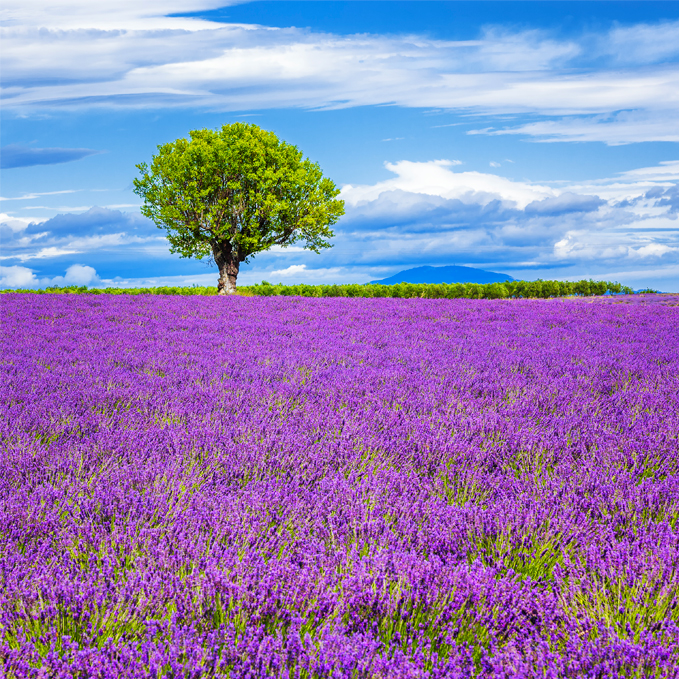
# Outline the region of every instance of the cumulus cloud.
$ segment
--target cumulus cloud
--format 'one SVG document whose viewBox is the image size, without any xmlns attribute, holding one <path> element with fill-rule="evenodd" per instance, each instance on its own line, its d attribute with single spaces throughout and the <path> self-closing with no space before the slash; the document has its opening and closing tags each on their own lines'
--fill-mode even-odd
<svg viewBox="0 0 679 679">
<path fill-rule="evenodd" d="M 341 194 L 346 202 L 346 214 L 335 227 L 334 247 L 317 256 L 298 247 L 278 248 L 258 255 L 253 265 L 242 267 L 241 282 L 277 279 L 293 282 L 365 281 L 383 278 L 411 266 L 457 264 L 502 271 L 516 278 L 588 276 L 635 269 L 642 262 L 657 270 L 679 266 L 679 232 L 676 215 L 679 180 L 679 161 L 667 161 L 655 166 L 638 168 L 607 178 L 555 186 L 529 181 L 515 181 L 496 174 L 465 171 L 458 161 L 440 159 L 424 162 L 402 160 L 385 165 L 393 176 L 373 184 L 343 186 Z M 62 214 L 40 223 L 9 219 L 2 228 L 4 280 L 33 281 L 30 267 L 59 266 L 86 261 L 100 269 L 107 260 L 125 261 L 130 276 L 141 275 L 150 260 L 170 257 L 163 232 L 138 214 L 103 208 L 93 208 L 81 214 Z M 214 282 L 216 274 L 205 274 L 206 280 Z"/>
<path fill-rule="evenodd" d="M 585 33 L 565 40 L 546 31 L 487 27 L 472 41 L 435 40 L 425 36 L 337 35 L 298 29 L 219 23 L 172 15 L 224 6 L 226 0 L 161 0 L 83 3 L 78 0 L 6 0 L 3 35 L 4 107 L 21 108 L 112 106 L 138 107 L 199 106 L 232 111 L 285 107 L 328 108 L 385 104 L 462 111 L 489 115 L 519 113 L 560 117 L 505 129 L 489 128 L 475 132 L 487 134 L 519 134 L 542 140 L 600 140 L 609 143 L 656 140 L 676 140 L 676 118 L 679 105 L 679 55 L 676 45 L 679 21 L 614 28 L 601 35 Z"/>
<path fill-rule="evenodd" d="M 630 248 L 629 255 L 643 258 L 652 257 L 661 257 L 666 254 L 679 251 L 679 247 L 673 247 L 659 243 L 651 243 L 635 249 Z"/>
<path fill-rule="evenodd" d="M 0 287 L 5 288 L 33 288 L 38 286 L 39 282 L 32 270 L 22 266 L 0 266 Z"/>
<path fill-rule="evenodd" d="M 486 205 L 498 200 L 509 206 L 525 207 L 528 203 L 556 195 L 555 191 L 550 187 L 513 181 L 497 175 L 477 172 L 456 172 L 451 169 L 460 162 L 442 159 L 426 162 L 416 162 L 404 160 L 393 163 L 385 163 L 385 167 L 397 176 L 373 185 L 345 185 L 340 196 L 351 206 L 357 206 L 376 199 L 384 192 L 397 191 L 459 200 L 464 203 Z"/>
<path fill-rule="evenodd" d="M 100 153 L 100 151 L 82 148 L 32 148 L 20 145 L 9 145 L 0 149 L 0 168 L 4 169 L 26 167 L 41 165 L 59 164 L 78 160 L 88 156 Z"/>
<path fill-rule="evenodd" d="M 15 233 L 23 231 L 32 223 L 38 223 L 34 218 L 24 218 L 18 217 L 4 213 L 0 213 L 0 234 L 6 233 L 8 237 L 12 237 L 14 232 Z M 7 231 L 3 231 L 4 228 Z"/>
<path fill-rule="evenodd" d="M 52 218 L 40 222 L 24 220 L 8 217 L 0 222 L 3 243 L 1 259 L 7 262 L 20 264 L 32 260 L 44 260 L 95 251 L 104 252 L 108 250 L 119 252 L 131 247 L 137 252 L 166 241 L 153 223 L 139 215 L 106 208 L 92 207 L 81 214 L 59 214 Z"/>
<path fill-rule="evenodd" d="M 272 275 L 286 277 L 294 276 L 298 275 L 306 270 L 306 264 L 299 265 L 292 265 L 284 269 L 270 271 Z"/>
<path fill-rule="evenodd" d="M 52 279 L 52 284 L 57 285 L 67 285 L 88 286 L 97 285 L 100 281 L 96 271 L 93 267 L 85 265 L 75 264 L 67 268 L 64 278 L 58 276 Z"/>
<path fill-rule="evenodd" d="M 459 264 L 499 269 L 517 277 L 525 276 L 527 271 L 538 271 L 544 276 L 563 275 L 578 268 L 585 276 L 607 269 L 631 266 L 637 261 L 679 263 L 679 233 L 672 214 L 677 183 L 669 183 L 679 171 L 679 163 L 669 162 L 578 185 L 560 184 L 558 188 L 525 181 L 517 182 L 492 174 L 462 171 L 440 160 L 427 163 L 399 162 L 386 165 L 395 177 L 367 186 L 345 186 L 341 193 L 347 204 L 346 216 L 340 224 L 336 248 L 322 256 L 323 267 L 348 261 L 367 267 L 391 265 L 400 268 L 420 264 Z"/>
<path fill-rule="evenodd" d="M 88 265 L 74 264 L 67 268 L 63 276 L 48 277 L 38 278 L 32 269 L 22 266 L 0 266 L 0 288 L 28 289 L 51 286 L 96 286 L 101 282 L 95 269 Z"/>
</svg>

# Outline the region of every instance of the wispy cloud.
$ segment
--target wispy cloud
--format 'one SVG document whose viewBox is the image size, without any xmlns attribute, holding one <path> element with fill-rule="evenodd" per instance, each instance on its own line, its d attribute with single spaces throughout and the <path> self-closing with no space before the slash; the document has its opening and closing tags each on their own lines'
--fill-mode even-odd
<svg viewBox="0 0 679 679">
<path fill-rule="evenodd" d="M 608 115 L 559 117 L 553 120 L 543 120 L 511 127 L 474 129 L 467 133 L 471 135 L 518 135 L 530 137 L 539 142 L 589 142 L 598 141 L 613 146 L 646 141 L 671 142 L 679 142 L 679 107 L 671 107 L 678 102 L 669 101 L 660 105 L 656 104 L 658 110 L 623 111 Z M 675 83 L 679 87 L 679 79 Z"/>
<path fill-rule="evenodd" d="M 0 201 L 15 201 L 32 200 L 39 197 L 46 196 L 66 194 L 77 193 L 79 190 L 72 190 L 64 190 L 44 192 L 33 192 L 20 195 L 22 196 L 8 197 L 0 197 Z"/>
<path fill-rule="evenodd" d="M 601 34 L 584 34 L 564 40 L 542 30 L 512 30 L 488 27 L 473 41 L 434 40 L 425 36 L 335 35 L 291 28 L 277 29 L 167 16 L 171 13 L 188 12 L 224 5 L 224 0 L 188 0 L 85 3 L 69 0 L 57 10 L 50 0 L 9 0 L 5 5 L 3 96 L 5 107 L 30 108 L 111 106 L 128 107 L 190 106 L 233 111 L 286 107 L 335 108 L 383 104 L 457 111 L 486 115 L 526 114 L 538 116 L 536 121 L 512 127 L 492 126 L 474 131 L 478 134 L 517 134 L 545 141 L 601 141 L 612 144 L 654 140 L 677 140 L 676 124 L 679 107 L 678 21 L 613 28 Z"/>
<path fill-rule="evenodd" d="M 20 145 L 9 145 L 0 149 L 0 168 L 5 169 L 57 164 L 75 161 L 101 152 L 96 150 L 81 148 L 33 148 Z"/>
</svg>

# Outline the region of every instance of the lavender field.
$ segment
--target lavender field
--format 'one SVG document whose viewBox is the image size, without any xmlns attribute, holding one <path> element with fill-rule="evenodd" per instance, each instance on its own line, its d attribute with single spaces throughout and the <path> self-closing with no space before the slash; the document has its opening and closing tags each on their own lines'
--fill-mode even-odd
<svg viewBox="0 0 679 679">
<path fill-rule="evenodd" d="M 676 298 L 655 296 L 588 300 L 481 300 L 128 297 L 7 294 L 0 296 L 2 321 L 0 453 L 0 672 L 11 677 L 350 677 L 370 679 L 442 677 L 677 677 L 679 672 L 679 311 Z"/>
</svg>

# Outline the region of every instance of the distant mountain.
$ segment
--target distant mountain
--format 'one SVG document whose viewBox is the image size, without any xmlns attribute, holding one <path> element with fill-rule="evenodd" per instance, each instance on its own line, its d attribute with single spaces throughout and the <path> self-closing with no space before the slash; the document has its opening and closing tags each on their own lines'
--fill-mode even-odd
<svg viewBox="0 0 679 679">
<path fill-rule="evenodd" d="M 513 278 L 505 274 L 487 271 L 465 266 L 422 266 L 403 271 L 386 279 L 373 281 L 369 284 L 376 284 L 391 285 L 403 282 L 435 284 L 446 283 L 487 283 L 513 281 Z"/>
</svg>

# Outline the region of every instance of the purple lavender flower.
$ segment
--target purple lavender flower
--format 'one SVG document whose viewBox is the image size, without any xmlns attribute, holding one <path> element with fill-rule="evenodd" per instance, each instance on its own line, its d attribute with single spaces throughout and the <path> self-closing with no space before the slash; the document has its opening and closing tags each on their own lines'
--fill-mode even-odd
<svg viewBox="0 0 679 679">
<path fill-rule="evenodd" d="M 679 677 L 679 308 L 660 296 L 594 300 L 444 300 L 78 296 L 0 295 L 3 324 L 0 393 L 0 670 L 13 677 L 508 677 Z"/>
</svg>

